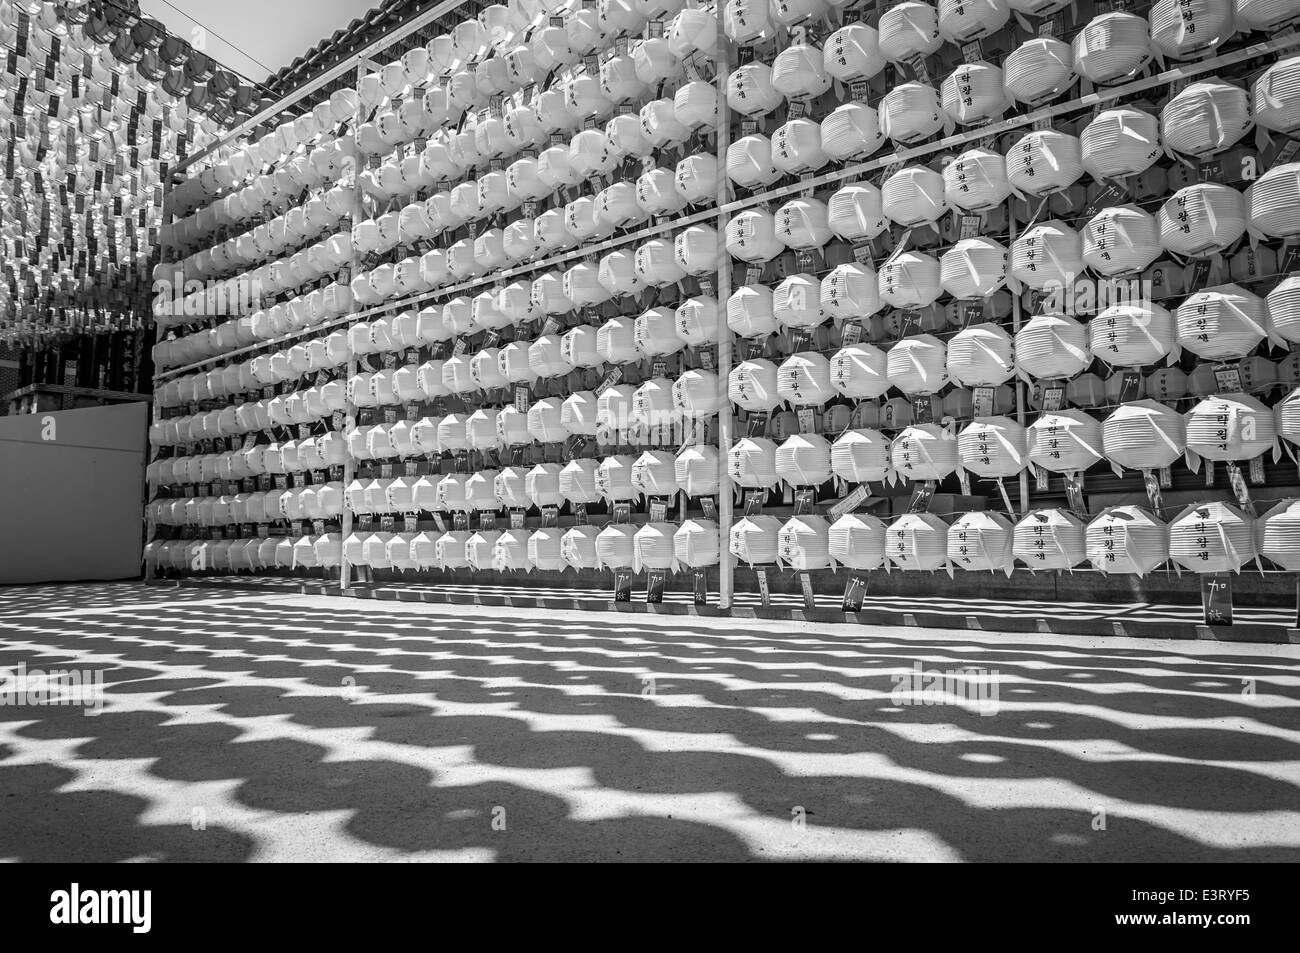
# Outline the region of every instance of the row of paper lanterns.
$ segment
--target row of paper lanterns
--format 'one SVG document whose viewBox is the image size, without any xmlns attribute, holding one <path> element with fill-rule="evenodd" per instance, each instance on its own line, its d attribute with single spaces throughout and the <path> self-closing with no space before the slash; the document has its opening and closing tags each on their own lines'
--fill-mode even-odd
<svg viewBox="0 0 1300 953">
<path fill-rule="evenodd" d="M 1189 505 L 1166 525 L 1141 506 L 1110 507 L 1089 522 L 1064 509 L 1039 510 L 1016 521 L 994 512 L 967 512 L 951 522 L 934 513 L 907 513 L 887 523 L 870 514 L 849 513 L 832 522 L 817 515 L 744 517 L 733 525 L 728 543 L 731 553 L 750 566 L 779 565 L 803 572 L 839 567 L 862 571 L 894 567 L 907 571 L 965 570 L 1012 573 L 1018 561 L 1034 571 L 1070 570 L 1086 563 L 1101 573 L 1144 575 L 1168 562 L 1194 573 L 1237 572 L 1256 559 L 1266 559 L 1291 572 L 1300 569 L 1300 502 L 1286 499 L 1257 519 L 1229 504 L 1216 501 Z M 145 556 L 157 566 L 184 571 L 331 567 L 343 560 L 376 569 L 457 570 L 659 569 L 700 568 L 718 564 L 720 531 L 713 520 L 694 519 L 678 525 L 668 523 L 588 525 L 559 528 L 402 533 L 358 531 L 344 540 L 337 534 L 210 541 L 180 540 L 150 543 Z"/>
<path fill-rule="evenodd" d="M 957 298 L 981 298 L 1008 284 L 1038 288 L 1067 287 L 1088 271 L 1107 278 L 1143 270 L 1165 254 L 1204 255 L 1233 245 L 1246 230 L 1245 196 L 1228 186 L 1204 183 L 1180 189 L 1154 216 L 1131 204 L 1099 211 L 1078 231 L 1058 219 L 1032 225 L 1007 248 L 991 238 L 964 238 L 938 258 L 918 250 L 900 251 L 882 263 L 878 273 L 855 263 L 839 264 L 828 277 L 830 288 L 810 276 L 786 282 L 791 289 L 803 282 L 804 323 L 818 323 L 826 317 L 825 299 L 833 315 L 872 314 L 884 306 L 923 308 L 947 294 Z M 461 308 L 465 316 L 440 329 L 423 328 L 416 338 L 424 343 L 475 330 L 516 324 L 541 314 L 562 314 L 650 287 L 660 287 L 717 270 L 717 233 L 707 225 L 695 225 L 675 235 L 606 254 L 599 262 L 584 262 L 469 298 L 457 297 L 441 310 Z M 455 246 L 446 252 L 439 249 L 358 275 L 346 287 L 337 284 L 225 323 L 215 330 L 160 344 L 155 352 L 164 365 L 244 346 L 341 315 L 355 306 L 426 291 L 454 260 Z M 878 189 L 864 182 L 842 188 L 827 204 L 813 198 L 792 199 L 775 213 L 751 208 L 730 220 L 724 241 L 729 252 L 744 261 L 764 262 L 792 247 L 820 247 L 832 238 L 830 214 L 838 208 L 842 238 L 871 238 L 883 229 Z M 1271 196 L 1263 228 L 1273 235 L 1300 233 L 1300 163 L 1273 167 L 1247 190 L 1247 195 Z M 187 305 L 178 313 L 160 315 L 161 323 L 189 321 L 194 309 Z M 215 300 L 237 300 L 241 288 L 233 278 Z M 910 172 L 942 184 L 942 175 L 916 168 L 899 172 L 894 178 Z M 342 244 L 331 261 L 340 266 L 345 253 Z M 485 234 L 469 244 L 471 253 L 489 237 Z M 319 264 L 308 273 L 325 275 L 330 269 Z M 250 287 L 266 289 L 254 275 Z"/>
<path fill-rule="evenodd" d="M 1300 16 L 1291 0 L 1197 0 L 1181 3 L 1176 0 L 1156 0 L 1145 18 L 1121 11 L 1102 13 L 1093 17 L 1062 46 L 1065 63 L 1092 82 L 1113 84 L 1137 73 L 1155 56 L 1179 59 L 1203 56 L 1239 31 L 1270 30 Z M 847 24 L 829 36 L 825 42 L 842 74 L 835 77 L 844 81 L 872 77 L 888 63 L 908 64 L 915 56 L 936 55 L 944 44 L 959 47 L 1002 31 L 1015 13 L 1047 17 L 1070 5 L 1062 0 L 940 0 L 934 5 L 908 0 L 883 11 L 875 28 L 859 23 Z M 817 20 L 847 3 L 830 0 L 727 0 L 724 11 L 724 31 L 735 43 L 754 44 L 773 37 L 778 26 L 791 27 L 807 17 Z"/>
<path fill-rule="evenodd" d="M 979 417 L 960 429 L 936 423 L 909 424 L 891 439 L 878 430 L 858 427 L 833 436 L 799 432 L 781 440 L 746 435 L 728 449 L 727 466 L 734 483 L 742 489 L 771 489 L 782 483 L 792 486 L 819 486 L 834 478 L 847 483 L 906 480 L 939 481 L 962 469 L 984 478 L 1011 478 L 1032 464 L 1057 473 L 1084 471 L 1105 460 L 1116 470 L 1157 470 L 1183 460 L 1244 461 L 1278 449 L 1278 438 L 1300 445 L 1300 390 L 1271 409 L 1247 394 L 1219 395 L 1203 400 L 1183 415 L 1152 399 L 1122 404 L 1103 420 L 1074 409 L 1046 412 L 1026 427 L 1004 416 Z M 705 495 L 717 492 L 717 457 L 714 448 L 699 446 L 675 455 L 665 450 L 551 464 L 416 478 L 390 478 L 382 486 L 395 489 L 370 501 L 387 499 L 390 509 L 490 509 L 672 494 Z M 152 485 L 180 485 L 322 469 L 347 459 L 388 460 L 473 447 L 496 448 L 503 444 L 491 415 L 484 415 L 481 437 L 465 415 L 354 429 L 345 437 L 335 434 L 226 452 L 154 461 L 147 474 Z"/>
<path fill-rule="evenodd" d="M 357 531 L 344 539 L 337 533 L 291 537 L 262 537 L 232 540 L 175 540 L 150 542 L 144 557 L 158 567 L 180 571 L 256 571 L 270 569 L 333 568 L 345 558 L 350 564 L 378 569 L 415 570 L 550 571 L 627 568 L 635 571 L 709 567 L 719 562 L 719 531 L 715 521 L 695 518 L 684 523 L 609 524 L 602 528 L 589 525 L 561 528 L 409 532 Z"/>
<path fill-rule="evenodd" d="M 786 519 L 765 515 L 745 517 L 731 528 L 730 551 L 740 559 L 753 565 L 776 564 L 803 571 L 842 566 L 859 571 L 893 567 L 912 571 L 961 570 L 1011 573 L 1018 562 L 1035 571 L 1069 570 L 1085 563 L 1103 573 L 1144 575 L 1168 562 L 1195 573 L 1235 572 L 1262 556 L 1289 570 L 1300 568 L 1300 502 L 1289 500 L 1278 504 L 1257 520 L 1227 502 L 1192 503 L 1166 524 L 1140 506 L 1113 506 L 1088 522 L 1064 508 L 1034 511 L 1016 521 L 995 512 L 967 512 L 950 521 L 934 513 L 908 513 L 888 523 L 868 514 L 848 514 L 831 523 L 821 516 L 805 515 Z"/>
</svg>

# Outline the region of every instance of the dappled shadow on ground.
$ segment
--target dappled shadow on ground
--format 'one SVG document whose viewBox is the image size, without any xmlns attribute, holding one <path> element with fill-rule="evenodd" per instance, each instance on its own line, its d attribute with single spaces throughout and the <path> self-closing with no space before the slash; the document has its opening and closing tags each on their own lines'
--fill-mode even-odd
<svg viewBox="0 0 1300 953">
<path fill-rule="evenodd" d="M 1287 651 L 1238 646 L 1202 656 L 1197 643 L 1091 648 L 1021 636 L 952 637 L 841 626 L 803 633 L 642 617 L 526 618 L 516 610 L 475 609 L 470 617 L 336 600 L 325 609 L 236 595 L 218 603 L 84 612 L 74 617 L 0 618 L 0 664 L 104 669 L 108 707 L 94 718 L 68 708 L 0 707 L 0 859 L 253 859 L 263 847 L 255 825 L 214 823 L 201 832 L 146 820 L 158 792 L 140 779 L 113 788 L 111 767 L 128 763 L 167 792 L 202 784 L 225 785 L 233 806 L 270 820 L 336 812 L 348 843 L 396 857 L 434 851 L 475 852 L 504 860 L 737 860 L 793 856 L 879 856 L 868 836 L 908 831 L 943 856 L 975 861 L 1300 860 L 1297 780 L 1300 692 Z M 992 715 L 958 704 L 909 704 L 891 695 L 896 675 L 919 665 L 928 673 L 977 666 L 994 674 L 1000 705 Z M 64 752 L 65 763 L 36 763 L 41 750 Z"/>
</svg>

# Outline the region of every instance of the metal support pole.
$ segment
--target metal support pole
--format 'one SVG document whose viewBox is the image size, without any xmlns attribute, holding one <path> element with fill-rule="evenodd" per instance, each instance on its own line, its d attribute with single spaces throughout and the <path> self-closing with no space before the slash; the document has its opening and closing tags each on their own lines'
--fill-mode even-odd
<svg viewBox="0 0 1300 953">
<path fill-rule="evenodd" d="M 1017 423 L 1023 428 L 1026 424 L 1026 415 L 1027 391 L 1025 381 L 1017 375 L 1016 384 L 1016 409 Z M 1022 468 L 1019 474 L 1019 508 L 1022 516 L 1029 512 L 1029 473 L 1027 468 Z M 1012 247 L 1017 239 L 1017 229 L 1014 212 L 1014 198 L 1009 197 L 1006 204 L 1009 233 L 1008 248 Z M 1012 306 L 1013 336 L 1022 328 L 1022 310 L 1021 295 L 1011 294 Z"/>
<path fill-rule="evenodd" d="M 356 462 L 349 451 L 344 463 L 343 490 L 343 503 L 340 526 L 340 589 L 347 590 L 351 584 L 351 568 L 346 557 L 344 544 L 352 532 L 353 514 L 347 503 L 347 489 L 355 478 Z M 364 105 L 359 99 L 353 127 L 354 197 L 352 213 L 353 227 L 365 217 L 361 179 L 363 168 L 363 154 L 357 142 L 356 132 L 364 121 Z M 345 410 L 345 436 L 356 424 L 357 409 L 349 394 Z M 361 270 L 361 256 L 354 243 L 348 275 L 350 282 Z M 355 356 L 350 356 L 347 366 L 347 374 L 349 381 L 357 372 L 357 362 Z M 359 90 L 366 70 L 363 62 L 356 67 L 356 85 Z"/>
<path fill-rule="evenodd" d="M 732 369 L 734 336 L 726 320 L 720 322 L 717 370 L 722 399 L 718 416 L 719 484 L 718 506 L 719 526 L 719 607 L 726 611 L 732 607 L 734 591 L 734 561 L 728 545 L 733 517 L 733 488 L 727 464 L 733 433 L 734 415 L 727 394 L 729 376 Z M 730 199 L 728 178 L 726 174 L 726 157 L 730 142 L 730 112 L 726 97 L 732 51 L 724 30 L 723 17 L 724 4 L 720 2 L 715 5 L 718 19 L 717 36 L 717 70 L 715 78 L 718 90 L 717 161 L 718 172 L 717 217 L 717 235 L 719 246 L 719 266 L 717 292 L 720 311 L 725 315 L 726 303 L 732 292 L 732 261 L 726 247 L 726 226 L 729 215 L 724 211 Z"/>
</svg>

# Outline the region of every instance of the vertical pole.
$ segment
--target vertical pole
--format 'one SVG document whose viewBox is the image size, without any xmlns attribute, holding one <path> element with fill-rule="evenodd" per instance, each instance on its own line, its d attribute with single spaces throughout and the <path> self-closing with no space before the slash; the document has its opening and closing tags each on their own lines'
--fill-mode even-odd
<svg viewBox="0 0 1300 953">
<path fill-rule="evenodd" d="M 159 261 L 170 264 L 172 260 L 170 217 L 172 178 L 175 173 L 170 170 L 161 183 L 163 192 L 159 223 L 159 240 L 160 244 Z M 148 482 L 146 476 L 145 499 L 145 544 L 153 542 L 157 535 L 157 526 L 153 518 Z M 84 329 L 80 344 L 77 385 L 83 387 L 94 386 L 84 382 L 83 375 L 89 362 L 86 358 L 88 349 Z M 151 381 L 150 421 L 157 424 L 163 417 L 158 398 L 158 388 L 156 382 Z M 173 308 L 176 297 L 175 279 L 179 269 L 175 269 L 164 278 L 169 284 L 168 294 Z M 154 564 L 146 559 L 142 577 L 147 584 L 155 579 Z M 152 341 L 155 348 L 162 338 L 162 329 L 155 316 L 152 326 Z M 146 462 L 152 462 L 153 450 L 146 433 Z M 151 361 L 156 376 L 158 367 Z M 150 308 L 156 297 L 151 297 Z"/>
<path fill-rule="evenodd" d="M 351 568 L 346 558 L 344 544 L 352 532 L 352 512 L 348 506 L 346 494 L 348 487 L 355 478 L 356 462 L 349 452 L 344 464 L 343 489 L 343 503 L 340 527 L 340 589 L 347 590 L 351 584 Z M 364 105 L 359 98 L 353 124 L 354 198 L 352 213 L 353 227 L 365 217 L 361 179 L 363 155 L 357 140 L 357 132 L 364 121 Z M 361 255 L 353 244 L 349 273 L 349 281 L 361 271 Z M 345 410 L 345 419 L 355 426 L 357 409 L 349 397 Z M 365 71 L 365 63 L 359 60 L 355 74 L 356 88 L 360 90 Z M 357 362 L 355 356 L 350 356 L 347 367 L 347 375 L 350 380 L 357 372 Z M 351 429 L 345 423 L 344 434 Z"/>
<path fill-rule="evenodd" d="M 732 440 L 733 414 L 727 395 L 727 385 L 733 362 L 733 333 L 724 319 L 720 324 L 717 371 L 722 397 L 718 418 L 719 482 L 718 510 L 719 522 L 719 607 L 725 611 L 731 609 L 734 592 L 734 563 L 729 548 L 729 538 L 733 515 L 733 490 L 727 464 L 727 455 Z M 717 199 L 718 213 L 716 226 L 719 245 L 718 301 L 721 312 L 725 316 L 726 303 L 732 292 L 732 262 L 726 247 L 726 226 L 728 217 L 724 209 L 730 198 L 729 180 L 726 174 L 726 157 L 730 142 L 730 113 L 726 98 L 731 58 L 731 45 L 725 34 L 723 19 L 724 4 L 720 2 L 715 5 L 718 21 L 717 30 L 716 83 L 718 88 L 717 165 L 719 171 Z"/>
<path fill-rule="evenodd" d="M 1017 423 L 1023 428 L 1026 424 L 1027 391 L 1025 381 L 1017 375 L 1016 382 L 1016 413 Z M 1029 512 L 1029 468 L 1022 468 L 1019 474 L 1019 508 L 1022 516 Z M 1014 197 L 1009 197 L 1006 202 L 1009 237 L 1008 247 L 1012 246 L 1017 238 L 1017 226 L 1014 213 Z M 1022 327 L 1022 303 L 1020 294 L 1012 294 L 1013 337 Z"/>
</svg>

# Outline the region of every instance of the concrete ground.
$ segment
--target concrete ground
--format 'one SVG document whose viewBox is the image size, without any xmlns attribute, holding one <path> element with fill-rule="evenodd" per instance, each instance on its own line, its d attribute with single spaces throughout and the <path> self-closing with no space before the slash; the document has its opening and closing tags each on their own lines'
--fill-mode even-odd
<svg viewBox="0 0 1300 953">
<path fill-rule="evenodd" d="M 0 669 L 54 670 L 103 671 L 103 711 L 92 716 L 71 705 L 0 704 L 0 859 L 19 861 L 675 860 L 1126 861 L 1300 861 L 1300 647 L 1019 635 L 414 605 L 120 585 L 0 588 Z M 924 680 L 975 666 L 985 675 L 950 680 L 946 695 Z M 919 672 L 918 690 L 898 694 L 896 682 Z"/>
</svg>

